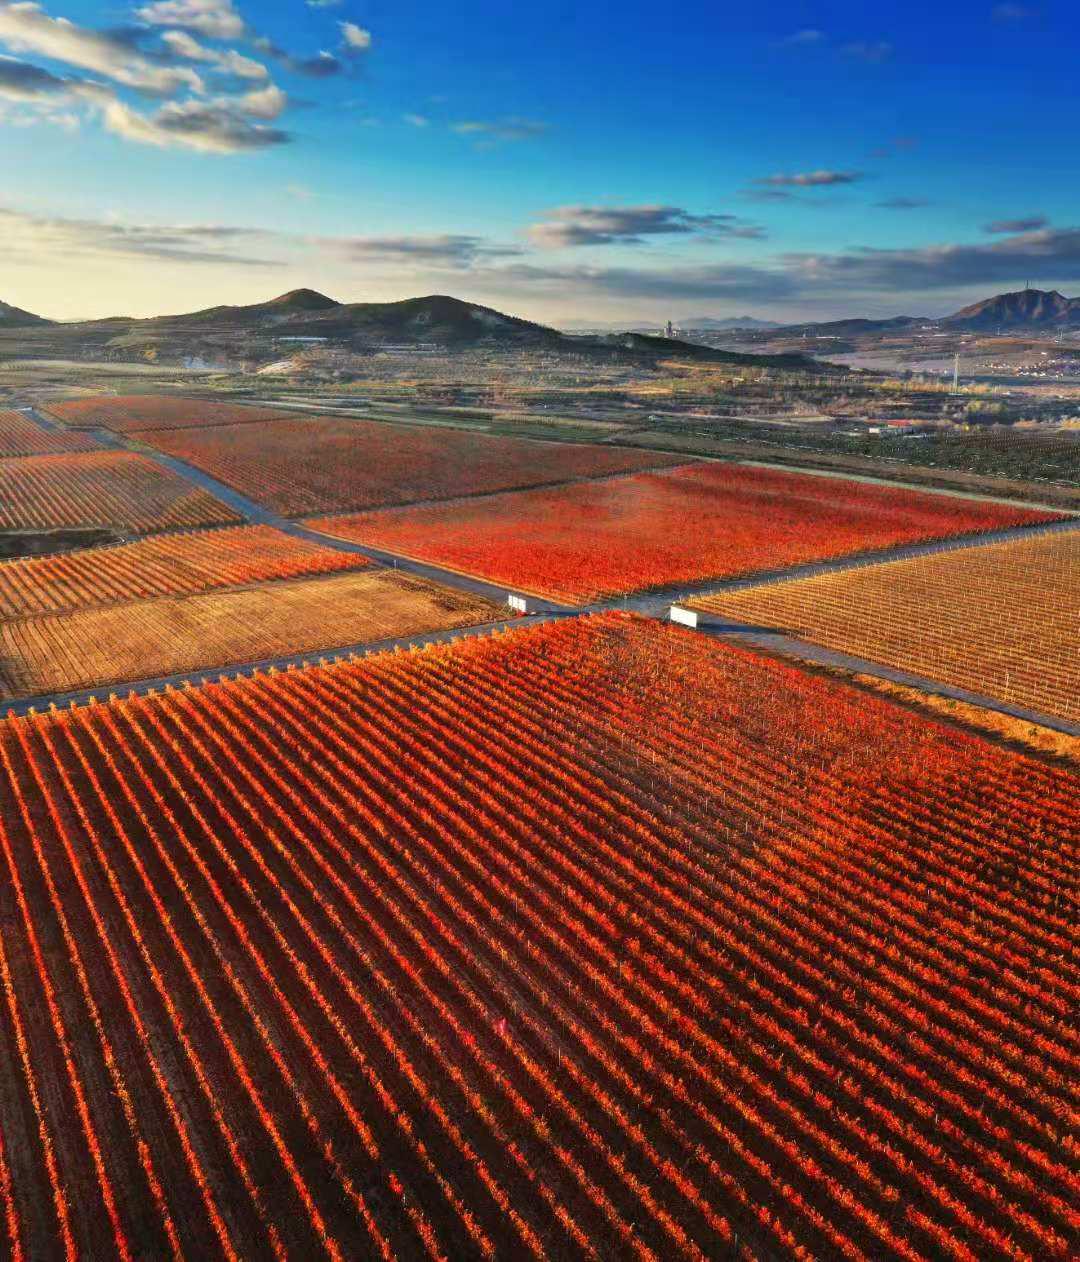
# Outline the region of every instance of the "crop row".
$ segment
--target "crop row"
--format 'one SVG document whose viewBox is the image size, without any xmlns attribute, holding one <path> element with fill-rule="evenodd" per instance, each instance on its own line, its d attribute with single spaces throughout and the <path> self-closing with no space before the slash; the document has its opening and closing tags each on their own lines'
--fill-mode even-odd
<svg viewBox="0 0 1080 1262">
<path fill-rule="evenodd" d="M 728 618 L 778 627 L 815 642 L 979 693 L 1069 719 L 1080 719 L 1080 662 L 1075 647 L 1080 622 L 1080 532 L 1071 532 L 974 548 L 700 598 L 692 602 L 696 608 Z"/>
<path fill-rule="evenodd" d="M 98 449 L 98 445 L 92 437 L 86 435 L 65 433 L 61 431 L 47 430 L 19 412 L 0 409 L 0 459 L 41 455 L 93 451 Z"/>
<path fill-rule="evenodd" d="M 1044 515 L 1021 508 L 765 469 L 712 463 L 600 482 L 518 492 L 439 505 L 330 518 L 314 523 L 329 533 L 485 577 L 491 581 L 569 601 L 586 601 L 640 590 L 770 570 L 847 554 L 1039 521 Z"/>
<path fill-rule="evenodd" d="M 122 545 L 0 563 L 0 617 L 15 618 L 80 609 L 159 596 L 186 594 L 363 567 L 366 559 L 288 535 L 268 526 L 255 525 L 198 532 L 187 532 L 157 536 Z"/>
<path fill-rule="evenodd" d="M 1063 772 L 923 721 L 885 702 L 672 628 L 608 615 L 432 649 L 105 704 L 0 724 L 0 975 L 7 1074 L 0 1086 L 0 1189 L 12 1256 L 593 1257 L 1067 1258 L 1078 1227 L 1064 1137 L 1076 1113 L 1075 786 Z"/>
<path fill-rule="evenodd" d="M 529 441 L 444 428 L 327 417 L 277 419 L 267 424 L 222 426 L 210 429 L 145 433 L 145 440 L 162 451 L 187 461 L 287 517 L 413 503 L 621 473 L 679 463 L 675 457 L 585 444 Z"/>
<path fill-rule="evenodd" d="M 0 529 L 41 530 L 82 527 L 111 527 L 149 534 L 166 529 L 237 523 L 239 515 L 205 491 L 145 457 L 127 452 L 104 451 L 70 455 L 48 455 L 15 460 L 0 460 Z"/>
<path fill-rule="evenodd" d="M 102 427 L 119 433 L 129 433 L 139 430 L 169 430 L 281 419 L 286 414 L 280 409 L 176 396 L 135 395 L 131 396 L 106 396 L 69 400 L 51 404 L 47 410 L 58 419 L 69 425 Z"/>
</svg>

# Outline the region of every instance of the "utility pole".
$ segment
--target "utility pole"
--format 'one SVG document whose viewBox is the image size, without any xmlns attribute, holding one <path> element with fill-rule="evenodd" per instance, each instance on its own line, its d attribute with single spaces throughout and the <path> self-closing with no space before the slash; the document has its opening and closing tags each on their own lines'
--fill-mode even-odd
<svg viewBox="0 0 1080 1262">
<path fill-rule="evenodd" d="M 956 352 L 954 359 L 953 390 L 953 394 L 958 393 L 959 365 L 959 352 Z"/>
</svg>

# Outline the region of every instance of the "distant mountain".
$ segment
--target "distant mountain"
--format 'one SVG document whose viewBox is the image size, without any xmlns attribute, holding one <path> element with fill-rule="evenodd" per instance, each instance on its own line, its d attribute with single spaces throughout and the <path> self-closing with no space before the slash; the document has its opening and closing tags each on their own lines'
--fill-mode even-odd
<svg viewBox="0 0 1080 1262">
<path fill-rule="evenodd" d="M 207 335 L 213 328 L 233 330 L 243 329 L 276 337 L 300 336 L 368 344 L 390 343 L 401 344 L 430 342 L 459 345 L 490 341 L 530 344 L 554 344 L 563 337 L 555 330 L 475 304 L 440 294 L 397 302 L 343 304 L 309 289 L 298 289 L 263 303 L 244 306 L 220 306 L 185 315 L 158 317 L 138 323 L 175 334 L 188 328 Z"/>
<path fill-rule="evenodd" d="M 388 348 L 499 351 L 532 350 L 558 355 L 651 361 L 673 358 L 782 367 L 823 373 L 831 369 L 799 353 L 759 356 L 720 351 L 685 340 L 676 341 L 632 331 L 571 334 L 448 295 L 431 295 L 394 302 L 345 304 L 311 289 L 296 289 L 265 302 L 246 305 L 222 305 L 190 313 L 141 319 L 118 317 L 61 325 L 63 348 L 52 347 L 53 331 L 47 331 L 50 353 L 122 362 L 201 363 L 228 368 L 256 369 L 302 352 L 317 371 L 348 371 L 334 356 L 340 352 L 363 356 Z"/>
<path fill-rule="evenodd" d="M 1028 289 L 999 295 L 968 306 L 941 321 L 944 327 L 975 332 L 992 332 L 1002 330 L 1018 331 L 1080 327 L 1080 298 L 1068 299 L 1058 292 Z"/>
<path fill-rule="evenodd" d="M 693 359 L 725 364 L 801 370 L 828 371 L 831 367 L 800 353 L 752 354 L 720 350 L 679 339 L 672 339 L 632 331 L 623 333 L 612 333 L 589 337 L 577 337 L 574 341 L 598 349 L 610 349 L 648 358 Z"/>
<path fill-rule="evenodd" d="M 716 319 L 712 317 L 691 317 L 676 322 L 678 328 L 693 330 L 726 331 L 740 329 L 750 330 L 761 329 L 772 329 L 782 327 L 779 323 L 772 321 L 759 319 L 749 316 Z"/>
<path fill-rule="evenodd" d="M 809 336 L 845 338 L 878 333 L 901 332 L 920 326 L 935 324 L 930 318 L 903 316 L 877 320 L 865 318 L 851 318 L 807 324 L 779 326 L 782 333 L 789 336 Z"/>
<path fill-rule="evenodd" d="M 0 328 L 12 328 L 39 325 L 47 325 L 53 322 L 36 315 L 0 301 Z"/>
</svg>

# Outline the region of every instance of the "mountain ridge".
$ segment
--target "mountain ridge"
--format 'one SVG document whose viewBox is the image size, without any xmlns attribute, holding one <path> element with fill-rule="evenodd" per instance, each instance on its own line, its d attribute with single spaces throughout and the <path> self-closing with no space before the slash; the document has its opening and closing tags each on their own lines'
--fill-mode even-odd
<svg viewBox="0 0 1080 1262">
<path fill-rule="evenodd" d="M 54 324 L 55 322 L 2 301 L 0 301 L 0 327 L 6 327 L 10 328 Z"/>
</svg>

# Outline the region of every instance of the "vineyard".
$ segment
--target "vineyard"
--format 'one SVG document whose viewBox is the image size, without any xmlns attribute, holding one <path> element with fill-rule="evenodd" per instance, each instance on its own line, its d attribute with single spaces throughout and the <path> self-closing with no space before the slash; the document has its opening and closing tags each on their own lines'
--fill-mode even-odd
<svg viewBox="0 0 1080 1262">
<path fill-rule="evenodd" d="M 1080 627 L 1080 530 L 1070 533 L 973 548 L 705 597 L 691 602 L 698 609 L 735 620 L 776 627 L 836 649 L 972 691 L 1069 719 L 1080 719 L 1080 659 L 1076 653 Z"/>
<path fill-rule="evenodd" d="M 138 430 L 170 430 L 279 419 L 286 414 L 280 409 L 170 396 L 136 395 L 132 396 L 107 396 L 70 400 L 49 405 L 48 412 L 65 423 L 74 426 L 102 427 L 120 433 L 131 433 Z"/>
<path fill-rule="evenodd" d="M 106 451 L 72 455 L 52 455 L 0 461 L 0 529 L 43 530 L 71 527 L 108 526 L 147 534 L 166 529 L 237 523 L 239 515 L 206 492 L 143 456 L 125 452 Z"/>
<path fill-rule="evenodd" d="M 368 421 L 315 418 L 281 419 L 256 426 L 232 426 L 139 435 L 151 445 L 192 464 L 279 513 L 293 516 L 395 505 L 627 472 L 679 463 L 678 459 L 661 455 L 578 444 L 528 441 L 434 427 L 404 426 Z"/>
<path fill-rule="evenodd" d="M 845 481 L 712 463 L 602 482 L 522 492 L 449 504 L 323 520 L 314 524 L 326 532 L 484 577 L 492 581 L 572 602 L 687 582 L 738 575 L 933 538 L 1044 520 L 1045 515 L 1019 508 Z"/>
<path fill-rule="evenodd" d="M 1066 1134 L 1075 1115 L 1076 784 L 1063 772 L 923 720 L 874 697 L 676 629 L 607 615 L 486 639 L 0 723 L 0 973 L 5 1073 L 0 1081 L 0 1228 L 8 1257 L 642 1258 L 1063 1259 L 1074 1255 L 1077 1221 Z"/>
<path fill-rule="evenodd" d="M 53 454 L 85 452 L 99 450 L 98 445 L 91 436 L 47 430 L 17 411 L 0 410 L 0 459 Z"/>
<path fill-rule="evenodd" d="M 209 590 L 360 568 L 367 560 L 285 534 L 268 526 L 243 526 L 215 530 L 154 536 L 124 545 L 0 562 L 0 618 L 19 618 L 160 596 L 192 594 Z"/>
<path fill-rule="evenodd" d="M 158 598 L 0 622 L 0 698 L 74 691 L 127 681 L 164 676 L 399 637 L 496 620 L 499 611 L 492 602 L 389 571 L 350 573 L 184 596 Z"/>
</svg>

